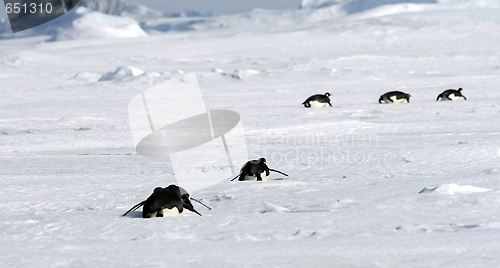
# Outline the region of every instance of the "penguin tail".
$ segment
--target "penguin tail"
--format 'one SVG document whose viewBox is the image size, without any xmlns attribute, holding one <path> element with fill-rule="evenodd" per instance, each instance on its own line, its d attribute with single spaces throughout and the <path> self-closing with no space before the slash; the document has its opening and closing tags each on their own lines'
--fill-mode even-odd
<svg viewBox="0 0 500 268">
<path fill-rule="evenodd" d="M 383 100 L 382 96 L 381 96 L 378 101 L 381 105 L 382 104 L 382 100 Z"/>
<path fill-rule="evenodd" d="M 129 212 L 137 210 L 139 207 L 143 206 L 146 201 L 142 201 L 142 202 L 136 205 L 130 209 L 124 214 L 123 213 L 122 217 L 126 216 Z"/>
<path fill-rule="evenodd" d="M 288 176 L 288 175 L 280 171 L 272 169 L 268 169 L 271 171 L 279 173 L 283 175 Z"/>
<path fill-rule="evenodd" d="M 438 95 L 437 99 L 435 100 L 438 101 L 441 96 L 442 95 Z"/>
</svg>

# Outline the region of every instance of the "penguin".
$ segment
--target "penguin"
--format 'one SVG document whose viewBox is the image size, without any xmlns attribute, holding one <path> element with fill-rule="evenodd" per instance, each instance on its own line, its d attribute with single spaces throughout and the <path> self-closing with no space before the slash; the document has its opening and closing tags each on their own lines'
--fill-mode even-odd
<svg viewBox="0 0 500 268">
<path fill-rule="evenodd" d="M 452 101 L 463 100 L 467 100 L 465 96 L 462 95 L 463 88 L 459 88 L 458 90 L 450 89 L 446 90 L 440 94 L 438 96 L 436 100 L 437 101 L 441 98 L 442 101 Z"/>
<path fill-rule="evenodd" d="M 409 103 L 409 98 L 410 100 L 411 95 L 400 91 L 391 91 L 381 95 L 378 101 L 380 103 L 382 103 L 383 100 L 386 103 Z"/>
<path fill-rule="evenodd" d="M 190 200 L 190 199 L 198 202 L 209 209 L 211 209 L 199 201 L 189 197 L 189 195 L 186 190 L 175 185 L 170 185 L 164 188 L 156 187 L 151 195 L 144 201 L 136 205 L 126 212 L 123 216 L 126 216 L 129 212 L 134 211 L 143 205 L 142 218 L 147 218 L 169 216 L 179 216 L 183 213 L 185 208 L 201 216 L 203 216 L 195 210 Z"/>
<path fill-rule="evenodd" d="M 251 160 L 244 164 L 240 170 L 240 174 L 231 180 L 232 181 L 239 177 L 238 181 L 250 180 L 263 181 L 267 181 L 270 171 L 274 171 L 283 175 L 288 176 L 288 175 L 282 172 L 273 169 L 269 169 L 266 162 L 266 158 L 260 158 L 257 160 Z"/>
<path fill-rule="evenodd" d="M 323 95 L 319 94 L 311 96 L 305 100 L 302 104 L 307 108 L 320 108 L 329 106 L 332 107 L 329 96 L 331 95 L 328 92 Z"/>
</svg>

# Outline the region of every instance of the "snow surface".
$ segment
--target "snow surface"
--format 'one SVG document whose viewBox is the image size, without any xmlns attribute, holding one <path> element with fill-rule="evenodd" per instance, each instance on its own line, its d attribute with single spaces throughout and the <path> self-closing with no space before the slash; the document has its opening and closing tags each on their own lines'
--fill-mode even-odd
<svg viewBox="0 0 500 268">
<path fill-rule="evenodd" d="M 0 143 L 3 149 L 0 158 L 0 239 L 0 267 L 420 267 L 498 267 L 500 251 L 500 186 L 500 90 L 500 11 L 491 0 L 455 3 L 391 5 L 348 15 L 333 15 L 331 7 L 281 11 L 255 10 L 249 13 L 222 17 L 193 26 L 195 30 L 131 38 L 101 38 L 48 42 L 53 37 L 45 35 L 0 41 Z M 167 159 L 142 157 L 134 152 L 129 126 L 127 108 L 129 101 L 147 88 L 184 73 L 196 72 L 207 108 L 238 111 L 245 129 L 250 160 L 265 157 L 269 166 L 290 175 L 282 180 L 233 182 L 227 181 L 189 194 L 213 208 L 209 211 L 194 202 L 195 207 L 203 216 L 189 214 L 179 217 L 142 219 L 140 210 L 121 218 L 129 208 L 147 198 L 155 187 L 175 183 L 174 171 Z M 126 79 L 97 82 L 101 76 L 124 65 L 159 75 L 141 75 Z M 412 94 L 411 104 L 379 105 L 378 96 L 394 89 Z M 300 103 L 310 95 L 331 92 L 332 107 L 327 109 L 305 109 Z M 463 87 L 467 102 L 435 102 L 436 96 L 446 89 Z M 456 194 L 419 193 L 423 188 L 441 185 Z M 193 168 L 193 176 L 202 176 L 211 170 Z M 278 179 L 279 174 L 271 173 L 271 179 Z"/>
</svg>

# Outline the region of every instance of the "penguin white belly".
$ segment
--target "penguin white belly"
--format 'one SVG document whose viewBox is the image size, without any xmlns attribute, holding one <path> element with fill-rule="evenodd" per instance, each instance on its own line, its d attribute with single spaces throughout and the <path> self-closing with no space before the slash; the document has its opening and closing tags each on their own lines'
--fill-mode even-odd
<svg viewBox="0 0 500 268">
<path fill-rule="evenodd" d="M 182 215 L 181 214 L 177 208 L 178 207 L 174 207 L 171 209 L 167 209 L 167 208 L 162 210 L 163 217 L 178 216 Z M 157 212 L 155 211 L 147 215 L 151 218 L 157 217 Z"/>
<path fill-rule="evenodd" d="M 396 96 L 391 96 L 390 99 L 391 99 L 393 103 L 408 103 L 407 99 L 405 98 L 399 99 L 398 100 Z"/>
<path fill-rule="evenodd" d="M 455 101 L 464 100 L 463 96 L 455 96 L 454 94 L 450 94 L 448 97 L 451 101 Z"/>
<path fill-rule="evenodd" d="M 251 180 L 255 181 L 257 180 L 257 176 L 253 175 L 255 176 L 251 176 L 247 175 L 245 176 L 245 180 Z M 262 182 L 263 181 L 268 181 L 268 176 L 267 176 L 265 171 L 261 173 Z"/>
<path fill-rule="evenodd" d="M 181 214 L 178 209 L 177 207 L 173 207 L 172 209 L 163 209 L 162 213 L 164 217 L 176 216 L 180 216 Z"/>
<path fill-rule="evenodd" d="M 316 101 L 309 101 L 309 103 L 312 109 L 313 108 L 321 108 L 329 106 L 329 104 L 328 103 L 324 103 Z"/>
</svg>

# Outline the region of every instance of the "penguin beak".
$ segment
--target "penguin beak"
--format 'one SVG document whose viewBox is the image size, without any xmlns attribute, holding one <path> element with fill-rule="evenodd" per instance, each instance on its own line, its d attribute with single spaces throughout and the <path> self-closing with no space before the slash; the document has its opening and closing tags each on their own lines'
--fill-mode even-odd
<svg viewBox="0 0 500 268">
<path fill-rule="evenodd" d="M 200 213 L 195 210 L 191 202 L 187 201 L 189 202 L 185 202 L 183 205 L 183 207 L 199 215 L 199 216 L 203 216 Z"/>
</svg>

